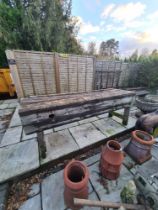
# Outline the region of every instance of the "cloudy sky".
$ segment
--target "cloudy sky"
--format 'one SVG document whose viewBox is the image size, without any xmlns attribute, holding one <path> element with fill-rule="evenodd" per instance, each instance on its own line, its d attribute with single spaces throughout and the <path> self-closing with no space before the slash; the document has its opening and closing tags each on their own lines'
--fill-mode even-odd
<svg viewBox="0 0 158 210">
<path fill-rule="evenodd" d="M 141 54 L 142 49 L 147 48 L 150 50 L 158 48 L 158 0 L 131 0 L 133 1 L 127 0 L 72 0 L 72 15 L 77 16 L 81 26 L 79 31 L 78 38 L 82 40 L 82 43 L 86 48 L 89 41 L 95 41 L 99 47 L 100 42 L 112 38 L 114 38 L 120 42 L 120 54 L 123 56 L 130 55 L 137 48 Z"/>
</svg>

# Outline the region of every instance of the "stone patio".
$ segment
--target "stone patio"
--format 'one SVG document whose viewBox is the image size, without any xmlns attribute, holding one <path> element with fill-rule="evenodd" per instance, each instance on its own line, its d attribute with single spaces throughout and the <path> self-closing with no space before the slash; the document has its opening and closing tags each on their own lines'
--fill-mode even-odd
<svg viewBox="0 0 158 210">
<path fill-rule="evenodd" d="M 91 147 L 100 142 L 105 143 L 107 138 L 113 138 L 113 136 L 120 134 L 125 131 L 134 127 L 136 120 L 133 114 L 133 112 L 137 108 L 132 108 L 132 116 L 129 117 L 129 122 L 127 126 L 123 126 L 118 118 L 114 117 L 109 119 L 107 113 L 101 115 L 78 121 L 78 122 L 67 124 L 53 129 L 45 130 L 44 133 L 44 140 L 46 143 L 47 151 L 45 159 L 40 158 L 37 137 L 36 133 L 30 135 L 26 135 L 21 124 L 21 121 L 18 112 L 19 105 L 17 100 L 13 100 L 7 100 L 3 101 L 0 105 L 0 113 L 3 117 L 5 113 L 10 113 L 12 116 L 12 118 L 8 120 L 7 126 L 3 129 L 3 120 L 0 121 L 3 132 L 2 140 L 1 138 L 0 143 L 0 183 L 1 183 L 36 169 L 43 165 L 75 152 L 88 147 L 91 146 Z"/>
<path fill-rule="evenodd" d="M 84 161 L 88 167 L 90 173 L 89 186 L 89 199 L 94 200 L 98 200 L 116 202 L 121 202 L 120 193 L 125 185 L 129 180 L 133 179 L 137 167 L 142 167 L 137 165 L 128 155 L 126 155 L 122 166 L 120 175 L 118 179 L 114 181 L 107 180 L 100 175 L 99 166 L 100 154 L 95 154 L 97 155 L 92 156 Z M 40 210 L 51 210 L 49 209 L 58 210 L 70 210 L 65 206 L 63 192 L 64 194 L 63 171 L 64 170 L 60 170 L 60 171 L 56 173 L 52 173 L 43 179 L 41 183 L 33 184 L 30 190 L 28 198 L 21 206 L 18 210 L 33 210 L 31 209 Z M 84 207 L 83 210 L 102 210 L 98 207 L 89 208 L 91 207 Z M 123 148 L 130 140 L 128 140 L 121 143 Z M 142 165 L 147 166 L 150 160 Z M 132 167 L 128 168 L 131 164 L 131 162 L 133 163 Z M 157 160 L 153 156 L 152 160 L 153 159 Z M 34 192 L 34 194 L 31 193 Z M 32 194 L 32 196 L 29 195 Z M 158 153 L 157 156 L 158 158 Z"/>
<path fill-rule="evenodd" d="M 11 106 L 11 101 L 6 100 L 0 104 L 0 114 L 3 116 L 8 113 L 12 116 L 11 120 L 8 120 L 2 140 L 0 143 L 0 183 L 2 183 L 9 180 L 38 168 L 42 165 L 58 159 L 59 158 L 93 145 L 99 142 L 106 142 L 106 138 L 112 138 L 116 135 L 133 128 L 135 124 L 136 118 L 134 117 L 134 113 L 137 109 L 132 107 L 128 125 L 124 127 L 121 123 L 120 119 L 115 117 L 109 118 L 108 117 L 107 113 L 80 121 L 44 131 L 44 141 L 46 142 L 47 150 L 47 155 L 45 159 L 41 159 L 39 156 L 39 151 L 36 133 L 30 135 L 26 135 L 21 125 L 21 122 L 18 113 L 18 104 L 15 100 Z M 106 180 L 100 176 L 99 167 L 100 153 L 83 160 L 88 166 L 90 172 L 89 187 L 89 199 L 96 200 L 106 200 L 116 202 L 120 202 L 120 193 L 126 183 L 133 178 L 137 168 L 140 167 L 127 155 L 125 157 L 120 176 L 117 181 L 112 181 Z M 63 174 L 63 170 L 59 170 L 61 171 L 49 173 L 46 177 L 43 178 L 42 182 L 32 184 L 27 195 L 27 200 L 21 204 L 18 210 L 47 210 L 51 209 L 56 210 L 68 210 L 64 203 L 63 190 L 64 192 Z M 6 200 L 6 196 L 8 193 L 8 184 L 0 184 L 0 206 L 0 210 L 4 210 Z M 158 160 L 158 149 L 155 145 L 152 149 L 153 160 Z M 90 208 L 84 206 L 83 210 L 93 209 L 94 210 L 101 210 L 101 208 L 96 207 Z M 129 140 L 121 142 L 123 148 L 125 147 L 129 141 Z M 1 125 L 3 130 L 4 131 L 3 125 Z M 104 180 L 105 186 L 103 183 Z"/>
</svg>

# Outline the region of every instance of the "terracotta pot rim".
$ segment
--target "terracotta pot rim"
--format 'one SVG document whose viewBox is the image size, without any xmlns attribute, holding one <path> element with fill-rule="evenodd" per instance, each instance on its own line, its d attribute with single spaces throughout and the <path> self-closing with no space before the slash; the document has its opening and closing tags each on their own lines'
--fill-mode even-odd
<svg viewBox="0 0 158 210">
<path fill-rule="evenodd" d="M 153 136 L 148 133 L 144 131 L 138 130 L 136 130 L 132 132 L 132 137 L 133 135 L 134 140 L 142 144 L 147 145 L 153 145 L 155 142 L 154 138 L 153 137 Z M 138 132 L 148 136 L 150 139 L 147 141 L 143 140 L 137 136 L 137 134 Z"/>
<path fill-rule="evenodd" d="M 120 143 L 115 140 L 110 140 L 107 142 L 107 146 L 109 150 L 113 152 L 118 153 L 122 151 L 122 148 L 120 144 L 118 144 Z M 109 143 L 113 143 L 117 144 L 120 148 L 119 150 L 115 150 L 111 149 L 111 146 L 110 148 Z"/>
<path fill-rule="evenodd" d="M 85 183 L 88 182 L 89 176 L 89 172 L 87 167 L 83 162 L 75 160 L 73 160 L 69 162 L 66 166 L 64 170 L 64 181 L 66 185 L 72 189 L 76 190 L 74 189 L 77 189 L 78 191 L 78 189 L 83 187 L 84 185 L 85 187 Z M 81 167 L 84 173 L 84 177 L 81 181 L 77 182 L 72 182 L 68 177 L 68 172 L 72 166 L 77 166 Z"/>
</svg>

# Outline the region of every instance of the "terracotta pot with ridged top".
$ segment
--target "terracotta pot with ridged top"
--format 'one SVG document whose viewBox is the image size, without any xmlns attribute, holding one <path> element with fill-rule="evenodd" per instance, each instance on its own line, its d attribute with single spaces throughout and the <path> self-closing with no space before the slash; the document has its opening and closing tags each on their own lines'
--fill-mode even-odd
<svg viewBox="0 0 158 210">
<path fill-rule="evenodd" d="M 64 197 L 66 206 L 74 210 L 78 210 L 79 209 L 83 207 L 81 206 L 75 206 L 73 200 L 75 198 L 80 198 L 87 199 L 88 197 L 88 186 L 89 174 L 87 166 L 83 163 L 79 161 L 73 160 L 65 167 L 64 172 L 64 183 L 65 187 L 64 192 Z"/>
<path fill-rule="evenodd" d="M 119 176 L 122 163 L 124 158 L 124 154 L 122 150 L 121 146 L 117 141 L 111 140 L 109 141 L 108 141 L 105 147 L 102 147 L 101 157 L 100 162 L 100 168 L 102 176 L 103 176 L 108 179 L 113 180 L 117 179 Z"/>
</svg>

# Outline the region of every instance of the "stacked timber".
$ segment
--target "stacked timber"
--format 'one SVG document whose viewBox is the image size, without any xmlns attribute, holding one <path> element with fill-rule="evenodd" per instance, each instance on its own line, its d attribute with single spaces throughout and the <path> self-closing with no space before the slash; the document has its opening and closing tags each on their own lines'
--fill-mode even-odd
<svg viewBox="0 0 158 210">
<path fill-rule="evenodd" d="M 86 118 L 104 113 L 113 110 L 124 107 L 125 105 L 130 104 L 135 94 L 134 92 L 130 91 L 108 88 L 110 89 L 88 92 L 77 93 L 65 94 L 57 94 L 46 96 L 35 96 L 28 98 L 21 99 L 21 107 L 19 112 L 22 122 L 24 129 L 27 134 L 59 126 Z"/>
</svg>

